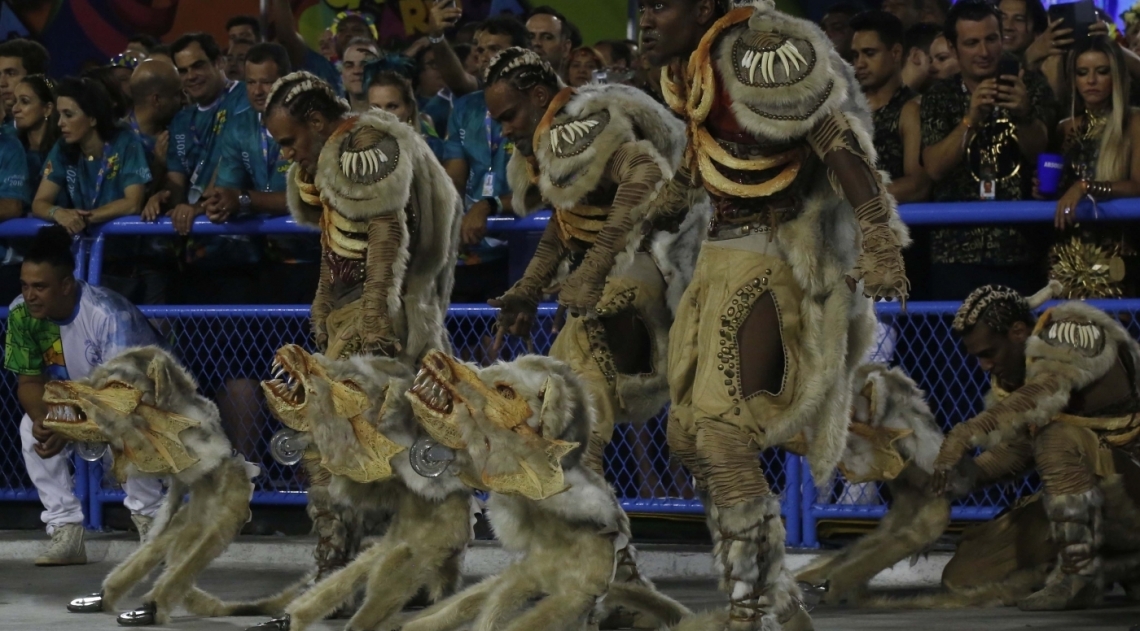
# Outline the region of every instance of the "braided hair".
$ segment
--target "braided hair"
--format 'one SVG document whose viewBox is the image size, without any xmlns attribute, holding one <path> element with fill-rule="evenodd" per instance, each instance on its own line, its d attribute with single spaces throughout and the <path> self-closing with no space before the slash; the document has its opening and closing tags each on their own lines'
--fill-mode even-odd
<svg viewBox="0 0 1140 631">
<path fill-rule="evenodd" d="M 349 103 L 338 96 L 329 84 L 315 75 L 306 71 L 296 71 L 279 79 L 272 87 L 267 100 L 266 115 L 277 107 L 285 108 L 288 113 L 300 121 L 313 112 L 318 112 L 331 121 L 340 119 L 350 111 Z"/>
<path fill-rule="evenodd" d="M 970 294 L 959 309 L 952 323 L 953 330 L 960 335 L 968 334 L 980 322 L 985 324 L 996 333 L 1005 335 L 1016 322 L 1023 322 L 1030 327 L 1034 326 L 1036 319 L 1033 314 L 1029 299 L 1009 287 L 991 284 L 980 287 Z"/>
<path fill-rule="evenodd" d="M 500 81 L 506 81 L 513 87 L 521 92 L 526 92 L 538 85 L 545 85 L 556 93 L 565 86 L 555 70 L 534 51 L 518 47 L 510 47 L 496 54 L 489 63 L 484 78 L 485 85 L 489 86 Z"/>
</svg>

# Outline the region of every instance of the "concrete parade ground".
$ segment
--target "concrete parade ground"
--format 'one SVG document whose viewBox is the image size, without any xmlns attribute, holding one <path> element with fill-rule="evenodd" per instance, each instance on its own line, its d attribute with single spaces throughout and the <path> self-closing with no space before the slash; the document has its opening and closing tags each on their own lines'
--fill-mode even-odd
<svg viewBox="0 0 1140 631">
<path fill-rule="evenodd" d="M 120 629 L 111 614 L 70 614 L 65 607 L 69 599 L 97 591 L 104 576 L 135 547 L 129 534 L 92 535 L 87 542 L 89 565 L 54 568 L 36 568 L 31 561 L 42 550 L 47 538 L 41 532 L 0 532 L 0 630 L 38 631 L 43 630 L 92 631 Z M 823 631 L 915 630 L 922 631 L 965 630 L 991 631 L 1036 630 L 1126 630 L 1140 622 L 1140 605 L 1126 602 L 1119 593 L 1113 593 L 1102 607 L 1086 611 L 1054 613 L 1024 613 L 1012 608 L 921 611 L 890 611 L 858 609 L 851 607 L 820 607 L 813 612 L 816 629 Z M 286 586 L 304 575 L 315 541 L 308 537 L 242 537 L 200 577 L 199 586 L 229 601 L 265 596 Z M 696 611 L 722 607 L 723 599 L 716 590 L 707 546 L 645 545 L 640 557 L 643 570 L 664 591 Z M 914 566 L 904 562 L 880 576 L 873 586 L 912 592 L 935 587 L 947 555 L 933 555 Z M 468 553 L 464 568 L 471 581 L 502 569 L 511 559 L 491 542 L 477 542 Z M 239 631 L 264 619 L 252 618 L 200 619 L 179 610 L 170 625 L 158 628 L 186 631 Z M 310 627 L 322 631 L 343 629 L 347 620 L 327 620 Z M 815 554 L 790 552 L 789 567 L 801 567 Z M 142 585 L 121 603 L 121 609 L 135 607 L 145 589 Z"/>
</svg>

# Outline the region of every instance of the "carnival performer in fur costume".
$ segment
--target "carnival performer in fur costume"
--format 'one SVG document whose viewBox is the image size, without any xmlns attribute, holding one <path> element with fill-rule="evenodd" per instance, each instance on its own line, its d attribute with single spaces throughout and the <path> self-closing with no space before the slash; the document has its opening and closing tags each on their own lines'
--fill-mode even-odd
<svg viewBox="0 0 1140 631">
<path fill-rule="evenodd" d="M 1035 466 L 1043 482 L 1043 509 L 1050 523 L 1050 538 L 1060 551 L 1044 587 L 1017 603 L 1024 610 L 1054 610 L 1084 608 L 1096 602 L 1103 594 L 1107 551 L 1140 551 L 1139 479 L 1140 427 L 1140 346 L 1115 318 L 1080 301 L 1063 302 L 1035 318 L 1028 300 L 1008 288 L 988 284 L 968 296 L 953 323 L 968 351 L 992 377 L 994 404 L 979 415 L 954 427 L 947 435 L 935 464 L 935 489 L 947 488 L 953 473 L 992 479 Z M 1115 562 L 1111 568 L 1116 578 L 1140 567 L 1134 559 Z M 973 464 L 965 455 L 976 446 L 989 450 Z"/>
<path fill-rule="evenodd" d="M 280 78 L 267 98 L 266 127 L 281 147 L 282 156 L 294 163 L 288 175 L 287 200 L 296 222 L 321 228 L 322 252 L 321 276 L 312 308 L 312 327 L 318 349 L 333 360 L 357 354 L 377 354 L 395 358 L 412 367 L 430 349 L 450 348 L 444 323 L 458 250 L 460 200 L 448 177 L 419 133 L 380 109 L 350 118 L 348 104 L 320 79 L 303 71 Z M 333 508 L 327 490 L 330 475 L 314 461 L 320 457 L 309 450 L 304 461 L 310 479 L 309 513 L 319 538 L 317 549 L 318 578 L 346 564 L 351 557 L 357 535 L 349 517 Z"/>
<path fill-rule="evenodd" d="M 128 475 L 160 476 L 169 480 L 169 489 L 159 516 L 141 546 L 107 575 L 98 594 L 73 600 L 67 609 L 77 613 L 113 611 L 117 602 L 161 564 L 166 566 L 143 598 L 143 606 L 118 616 L 120 626 L 142 626 L 169 623 L 172 610 L 180 605 L 198 616 L 277 614 L 294 593 L 290 591 L 258 603 L 240 604 L 224 603 L 194 586 L 195 578 L 228 547 L 249 519 L 253 485 L 250 480 L 261 471 L 235 452 L 223 431 L 217 406 L 197 393 L 196 381 L 168 354 L 158 347 L 131 348 L 101 365 L 83 380 L 48 382 L 43 401 L 49 407 L 44 426 L 72 441 L 107 443 L 113 455 L 113 474 L 121 481 Z"/>
<path fill-rule="evenodd" d="M 486 90 L 489 114 L 501 123 L 516 149 L 507 169 L 517 207 L 529 212 L 548 204 L 555 208 L 534 257 L 522 277 L 508 292 L 490 304 L 500 308 L 500 333 L 529 336 L 539 301 L 553 284 L 559 287 L 558 301 L 570 313 L 550 349 L 550 356 L 570 364 L 590 391 L 598 413 L 583 460 L 584 465 L 603 475 L 603 454 L 617 422 L 643 423 L 657 414 L 668 401 L 667 372 L 668 331 L 680 297 L 691 277 L 698 247 L 708 223 L 707 197 L 700 193 L 679 231 L 643 233 L 646 204 L 657 195 L 678 164 L 685 141 L 683 124 L 641 90 L 623 85 L 590 85 L 577 90 L 564 88 L 556 72 L 533 51 L 513 47 L 498 54 L 487 67 Z M 619 580 L 637 580 L 652 586 L 637 570 L 633 547 L 619 551 Z"/>
<path fill-rule="evenodd" d="M 872 363 L 863 365 L 857 370 L 853 384 L 851 421 L 846 449 L 838 465 L 848 483 L 876 482 L 887 484 L 891 499 L 889 509 L 874 530 L 834 555 L 823 555 L 797 573 L 797 580 L 814 585 L 827 585 L 821 602 L 837 603 L 858 598 L 874 576 L 898 562 L 927 550 L 943 533 L 950 520 L 950 498 L 930 490 L 930 478 L 943 435 L 917 384 L 900 369 Z M 806 445 L 793 443 L 788 447 L 793 451 L 803 451 Z"/>
<path fill-rule="evenodd" d="M 908 287 L 900 252 L 908 238 L 875 164 L 869 111 L 850 70 L 815 24 L 777 12 L 770 0 L 750 0 L 735 8 L 715 0 L 680 0 L 666 4 L 641 0 L 644 50 L 651 64 L 664 66 L 661 84 L 668 104 L 687 121 L 688 148 L 680 170 L 654 202 L 650 219 L 659 225 L 674 223 L 688 211 L 691 188 L 705 188 L 712 200 L 714 215 L 691 282 L 682 300 L 670 335 L 669 374 L 672 405 L 668 431 L 670 449 L 690 468 L 706 498 L 717 566 L 730 601 L 727 612 L 695 618 L 678 628 L 750 631 L 808 627 L 795 584 L 784 568 L 784 533 L 779 504 L 757 463 L 756 451 L 781 445 L 803 432 L 812 473 L 820 484 L 829 479 L 846 446 L 852 376 L 874 333 L 872 298 L 905 298 Z"/>
<path fill-rule="evenodd" d="M 505 549 L 522 555 L 507 569 L 422 612 L 400 627 L 401 631 L 445 631 L 468 625 L 481 631 L 585 631 L 596 628 L 606 602 L 637 610 L 667 625 L 689 613 L 680 603 L 637 583 L 613 583 L 617 553 L 630 539 L 629 523 L 608 483 L 598 474 L 581 463 L 595 413 L 586 388 L 569 365 L 551 358 L 530 355 L 484 368 L 462 363 L 437 351 L 425 358 L 413 388 L 407 394 L 419 422 L 437 442 L 455 451 L 452 466 L 471 487 L 489 490 L 488 515 L 492 528 Z"/>
<path fill-rule="evenodd" d="M 463 554 L 472 537 L 472 492 L 454 475 L 441 473 L 436 478 L 415 474 L 409 455 L 426 435 L 416 422 L 404 393 L 413 385 L 414 373 L 399 360 L 374 356 L 360 356 L 336 361 L 289 344 L 278 351 L 274 362 L 284 373 L 284 378 L 262 382 L 265 397 L 275 417 L 286 425 L 309 436 L 321 454 L 321 466 L 334 475 L 329 490 L 338 501 L 391 514 L 392 519 L 382 538 L 359 554 L 349 565 L 325 578 L 285 607 L 285 616 L 251 628 L 270 631 L 301 631 L 347 602 L 361 585 L 365 587 L 364 601 L 347 625 L 351 629 L 373 629 L 390 619 L 423 588 L 432 603 L 458 591 Z"/>
</svg>

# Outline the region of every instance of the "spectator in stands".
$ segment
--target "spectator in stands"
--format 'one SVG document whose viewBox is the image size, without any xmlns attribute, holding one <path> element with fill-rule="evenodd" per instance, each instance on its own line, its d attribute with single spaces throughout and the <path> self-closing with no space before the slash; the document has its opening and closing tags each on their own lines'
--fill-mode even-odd
<svg viewBox="0 0 1140 631">
<path fill-rule="evenodd" d="M 570 53 L 566 79 L 568 85 L 576 88 L 593 81 L 593 73 L 601 70 L 606 66 L 605 61 L 601 54 L 591 47 L 580 47 Z"/>
<path fill-rule="evenodd" d="M 466 213 L 461 228 L 462 249 L 460 255 L 461 265 L 457 270 L 452 302 L 483 302 L 504 292 L 508 286 L 508 273 L 505 242 L 486 238 L 487 219 L 491 215 L 510 211 L 512 198 L 506 175 L 506 166 L 514 147 L 503 137 L 500 124 L 490 117 L 482 90 L 457 99 L 448 124 L 448 136 L 444 147 L 443 164 L 458 189 L 464 196 Z M 474 54 L 480 58 L 480 75 L 494 54 L 510 46 L 526 47 L 528 35 L 522 23 L 510 16 L 500 16 L 484 21 L 476 37 L 479 44 Z M 449 47 L 443 46 L 449 55 L 453 55 Z"/>
<path fill-rule="evenodd" d="M 131 76 L 130 89 L 134 106 L 127 118 L 127 122 L 143 144 L 154 182 L 154 190 L 149 193 L 154 194 L 166 179 L 166 166 L 170 137 L 169 127 L 174 117 L 182 107 L 182 86 L 178 73 L 174 66 L 161 60 L 149 59 L 139 64 Z M 157 215 L 143 214 L 146 220 L 155 220 Z"/>
<path fill-rule="evenodd" d="M 356 38 L 347 44 L 343 52 L 341 69 L 344 91 L 353 112 L 363 112 L 370 108 L 363 82 L 365 64 L 379 57 L 379 48 L 375 41 L 369 38 Z"/>
<path fill-rule="evenodd" d="M 165 62 L 173 66 L 174 64 L 172 51 L 170 46 L 162 44 L 152 47 L 148 58 Z"/>
<path fill-rule="evenodd" d="M 935 25 L 941 28 L 945 23 L 946 18 L 951 5 L 951 0 L 925 0 L 922 6 L 922 10 L 920 14 L 919 23 L 923 23 Z"/>
<path fill-rule="evenodd" d="M 997 6 L 1001 15 L 1002 31 L 1002 43 L 1004 51 L 1014 55 L 1024 62 L 1026 50 L 1045 29 L 1048 25 L 1048 19 L 1047 14 L 1040 0 L 1001 0 Z"/>
<path fill-rule="evenodd" d="M 11 39 L 0 44 L 0 102 L 3 106 L 3 120 L 0 124 L 0 134 L 16 135 L 16 130 L 12 120 L 12 107 L 15 101 L 14 87 L 25 77 L 30 74 L 46 74 L 50 58 L 47 50 L 37 42 L 25 39 Z"/>
<path fill-rule="evenodd" d="M 524 24 L 509 14 L 490 18 L 480 24 L 475 34 L 475 41 L 468 66 L 476 68 L 476 72 L 468 72 L 444 36 L 444 32 L 452 27 L 462 15 L 462 10 L 453 4 L 443 5 L 434 1 L 430 6 L 428 25 L 429 41 L 436 56 L 436 64 L 444 81 L 456 97 L 463 96 L 480 89 L 482 73 L 491 57 L 500 51 L 513 46 L 527 47 L 531 37 Z M 449 135 L 452 130 L 449 123 Z"/>
<path fill-rule="evenodd" d="M 455 54 L 462 64 L 465 71 L 473 76 L 478 76 L 478 60 L 474 54 L 474 46 L 471 44 L 457 44 L 452 44 L 452 48 Z"/>
<path fill-rule="evenodd" d="M 31 199 L 29 166 L 21 140 L 26 137 L 26 132 L 21 131 L 21 139 L 11 135 L 0 134 L 0 222 L 22 216 Z M 9 240 L 3 238 L 0 242 L 0 300 L 9 301 L 19 292 L 19 272 L 21 258 Z M 32 104 L 26 106 L 22 103 L 24 90 L 30 91 L 23 81 L 16 87 L 18 101 L 14 107 L 17 125 L 21 124 L 24 111 L 30 116 L 34 113 Z M 38 119 L 41 126 L 46 126 L 47 116 Z M 29 75 L 34 80 L 43 75 Z M 43 134 L 42 128 L 39 133 Z"/>
<path fill-rule="evenodd" d="M 919 22 L 921 15 L 925 9 L 924 0 L 883 0 L 881 7 L 882 10 L 895 16 L 901 21 L 904 31 Z"/>
<path fill-rule="evenodd" d="M 594 45 L 594 49 L 603 57 L 605 69 L 612 70 L 618 69 L 625 70 L 633 68 L 635 61 L 635 55 L 633 47 L 627 42 L 623 40 L 603 40 Z"/>
<path fill-rule="evenodd" d="M 878 168 L 887 171 L 893 179 L 887 190 L 900 202 L 924 201 L 929 191 L 929 180 L 920 164 L 921 138 L 917 106 L 912 106 L 912 116 L 903 121 L 903 110 L 916 93 L 902 82 L 902 24 L 894 15 L 881 11 L 869 11 L 857 15 L 849 21 L 853 31 L 852 50 L 855 75 L 871 107 L 874 124 L 874 144 L 878 151 Z"/>
<path fill-rule="evenodd" d="M 262 41 L 260 21 L 256 17 L 248 15 L 239 15 L 231 18 L 227 21 L 225 26 L 227 34 L 228 44 L 231 46 L 239 42 L 247 43 L 251 45 L 256 44 Z"/>
<path fill-rule="evenodd" d="M 1000 13 L 991 4 L 974 0 L 961 0 L 950 9 L 945 35 L 958 57 L 961 74 L 935 83 L 920 100 L 924 168 L 933 181 L 933 201 L 1017 200 L 1028 197 L 1037 155 L 1045 149 L 1050 129 L 1055 125 L 1057 105 L 1042 74 L 1025 70 L 1021 76 L 997 76 L 1002 50 Z M 1037 257 L 1024 228 L 990 226 L 937 229 L 932 234 L 931 286 L 935 299 L 960 300 L 981 284 L 1001 283 L 1027 293 L 1042 284 Z"/>
<path fill-rule="evenodd" d="M 1126 70 L 1123 53 L 1118 46 L 1104 37 L 1094 37 L 1068 54 L 1066 71 L 1074 78 L 1073 116 L 1060 122 L 1056 137 L 1062 139 L 1062 152 L 1065 157 L 1065 171 L 1061 195 L 1056 208 L 1056 224 L 1059 229 L 1072 227 L 1076 220 L 1077 205 L 1088 195 L 1099 201 L 1125 197 L 1140 197 L 1140 110 L 1129 106 L 1130 78 Z M 1119 232 L 1119 227 L 1113 226 L 1113 232 Z"/>
<path fill-rule="evenodd" d="M 245 62 L 246 89 L 250 108 L 237 113 L 226 127 L 221 140 L 221 157 L 213 187 L 203 195 L 203 206 L 210 221 L 220 223 L 253 213 L 287 215 L 286 180 L 289 164 L 263 124 L 269 93 L 277 80 L 291 72 L 288 53 L 282 45 L 263 42 L 251 47 Z M 315 293 L 319 274 L 320 249 L 319 235 L 275 235 L 266 239 L 264 256 L 249 276 L 256 279 L 256 291 L 241 301 L 268 304 L 310 304 Z M 257 367 L 252 361 L 230 361 L 229 377 L 215 396 L 231 440 L 244 449 L 255 445 L 261 416 Z"/>
<path fill-rule="evenodd" d="M 415 92 L 409 77 L 416 69 L 413 61 L 401 55 L 390 55 L 370 62 L 365 67 L 364 85 L 368 101 L 371 107 L 390 112 L 402 121 L 420 132 L 438 159 L 443 157 L 443 140 L 438 136 L 429 116 L 420 113 L 415 97 Z"/>
<path fill-rule="evenodd" d="M 55 106 L 55 87 L 52 81 L 42 74 L 34 74 L 26 77 L 15 86 L 15 102 L 12 109 L 13 117 L 19 137 L 25 152 L 28 174 L 27 184 L 29 193 L 27 202 L 30 206 L 32 192 L 38 191 L 44 160 L 59 137 L 59 116 Z"/>
<path fill-rule="evenodd" d="M 849 59 L 853 32 L 849 25 L 849 20 L 861 11 L 858 6 L 850 2 L 839 2 L 829 7 L 820 20 L 821 27 L 839 54 L 845 59 Z"/>
<path fill-rule="evenodd" d="M 86 69 L 80 73 L 80 78 L 89 78 L 100 84 L 111 99 L 113 116 L 118 120 L 124 119 L 129 114 L 131 107 L 129 96 L 124 93 L 118 80 L 109 66 L 95 66 Z"/>
<path fill-rule="evenodd" d="M 124 52 L 112 57 L 108 65 L 109 73 L 118 87 L 120 93 L 123 94 L 128 104 L 130 104 L 130 79 L 134 69 L 136 68 L 143 57 L 138 57 L 134 53 Z"/>
<path fill-rule="evenodd" d="M 145 187 L 152 179 L 141 142 L 130 130 L 117 124 L 110 98 L 101 84 L 91 79 L 68 78 L 59 82 L 56 91 L 56 109 L 59 113 L 61 136 L 44 161 L 43 176 L 32 205 L 33 214 L 42 220 L 58 223 L 73 235 L 82 232 L 89 224 L 102 223 L 118 217 L 139 213 L 145 199 Z M 66 191 L 71 208 L 62 207 L 56 203 L 61 191 Z"/>
<path fill-rule="evenodd" d="M 416 69 L 416 77 L 413 82 L 416 92 L 417 107 L 431 119 L 433 127 L 438 133 L 441 138 L 446 137 L 446 124 L 452 105 L 452 94 L 444 82 L 436 64 L 436 54 L 429 44 L 416 51 L 414 58 Z"/>
<path fill-rule="evenodd" d="M 36 565 L 69 565 L 86 563 L 82 506 L 73 492 L 67 456 L 60 455 L 67 443 L 42 425 L 48 411 L 43 399 L 45 383 L 53 380 L 85 378 L 96 366 L 129 347 L 160 344 L 159 338 L 142 313 L 135 306 L 111 290 L 86 284 L 74 276 L 75 265 L 68 233 L 57 226 L 42 228 L 25 256 L 21 271 L 22 294 L 10 307 L 3 366 L 18 376 L 17 397 L 25 413 L 20 424 L 21 450 L 28 473 L 46 510 L 40 516 L 53 540 L 45 553 L 35 560 Z M 124 485 L 127 497 L 124 503 L 143 538 L 162 501 L 162 485 L 157 479 L 128 477 Z M 66 81 L 60 85 L 61 92 L 69 92 Z"/>
<path fill-rule="evenodd" d="M 228 78 L 233 81 L 244 81 L 245 60 L 249 50 L 254 44 L 244 41 L 239 41 L 230 44 L 225 54 L 225 73 Z"/>
<path fill-rule="evenodd" d="M 903 83 L 917 94 L 922 94 L 934 79 L 931 55 L 931 43 L 938 37 L 942 30 L 941 26 L 927 23 L 917 23 L 904 33 L 903 40 L 903 66 L 901 72 Z"/>
<path fill-rule="evenodd" d="M 957 55 L 950 45 L 944 34 L 940 34 L 932 41 L 930 49 L 932 80 L 941 80 L 957 75 L 960 71 Z"/>
<path fill-rule="evenodd" d="M 334 62 L 311 48 L 308 45 L 298 32 L 290 0 L 270 0 L 270 17 L 274 27 L 276 42 L 284 46 L 289 53 L 292 68 L 308 71 L 324 80 L 338 93 L 343 94 L 339 71 Z"/>
<path fill-rule="evenodd" d="M 338 13 L 329 28 L 334 33 L 338 58 L 343 61 L 349 44 L 359 38 L 368 39 L 378 43 L 378 32 L 375 25 L 375 19 L 370 13 L 350 10 Z"/>
<path fill-rule="evenodd" d="M 183 89 L 191 103 L 176 114 L 170 125 L 170 140 L 167 155 L 167 174 L 163 189 L 149 199 L 145 216 L 156 217 L 162 208 L 167 208 L 177 231 L 184 235 L 190 232 L 194 218 L 204 212 L 199 199 L 213 180 L 221 156 L 220 139 L 229 121 L 238 113 L 249 108 L 246 92 L 238 83 L 227 80 L 220 66 L 220 51 L 212 36 L 205 33 L 192 33 L 180 37 L 172 46 L 176 68 L 181 76 Z"/>
<path fill-rule="evenodd" d="M 124 52 L 130 52 L 135 54 L 136 58 L 141 60 L 147 58 L 153 50 L 159 43 L 155 38 L 144 34 L 135 34 L 128 39 L 128 43 Z"/>
<path fill-rule="evenodd" d="M 578 30 L 561 13 L 549 6 L 540 6 L 531 11 L 525 24 L 526 28 L 530 35 L 530 48 L 544 58 L 561 76 L 565 77 L 570 53 L 575 48 L 581 44 L 574 44 L 571 34 Z"/>
</svg>

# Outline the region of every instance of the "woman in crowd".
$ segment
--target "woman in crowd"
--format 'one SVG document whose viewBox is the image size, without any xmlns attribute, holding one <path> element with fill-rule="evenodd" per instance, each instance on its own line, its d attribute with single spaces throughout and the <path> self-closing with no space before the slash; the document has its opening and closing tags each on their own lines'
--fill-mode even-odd
<svg viewBox="0 0 1140 631">
<path fill-rule="evenodd" d="M 1120 49 L 1105 37 L 1093 37 L 1086 44 L 1071 51 L 1067 57 L 1066 70 L 1075 88 L 1072 92 L 1072 116 L 1060 122 L 1057 137 L 1063 139 L 1061 151 L 1065 158 L 1065 170 L 1062 187 L 1063 193 L 1056 207 L 1055 224 L 1061 230 L 1075 225 L 1077 204 L 1087 196 L 1099 201 L 1116 198 L 1140 196 L 1140 111 L 1129 106 L 1130 81 Z"/>
<path fill-rule="evenodd" d="M 44 75 L 36 74 L 25 77 L 14 89 L 15 101 L 12 111 L 14 120 L 27 157 L 29 181 L 29 190 L 34 191 L 38 190 L 45 158 L 59 137 L 58 113 L 55 107 L 54 83 Z"/>
<path fill-rule="evenodd" d="M 573 50 L 570 54 L 567 75 L 567 81 L 570 86 L 576 88 L 593 81 L 593 73 L 605 67 L 605 61 L 601 54 L 592 47 L 580 47 Z"/>
<path fill-rule="evenodd" d="M 415 97 L 415 90 L 407 75 L 415 70 L 414 63 L 408 58 L 401 55 L 390 55 L 371 62 L 366 66 L 363 81 L 368 103 L 373 107 L 388 111 L 407 124 L 419 130 L 438 159 L 442 155 L 443 143 L 436 131 L 430 117 L 420 113 Z"/>
<path fill-rule="evenodd" d="M 56 91 L 55 109 L 58 113 L 61 137 L 52 148 L 44 162 L 43 175 L 32 205 L 33 213 L 36 217 L 63 225 L 72 235 L 82 232 L 88 224 L 102 223 L 118 217 L 140 213 L 144 200 L 145 186 L 152 179 L 141 142 L 129 129 L 117 124 L 110 96 L 99 82 L 91 79 L 68 78 L 59 82 Z M 55 203 L 61 191 L 66 193 L 66 206 Z"/>
</svg>

